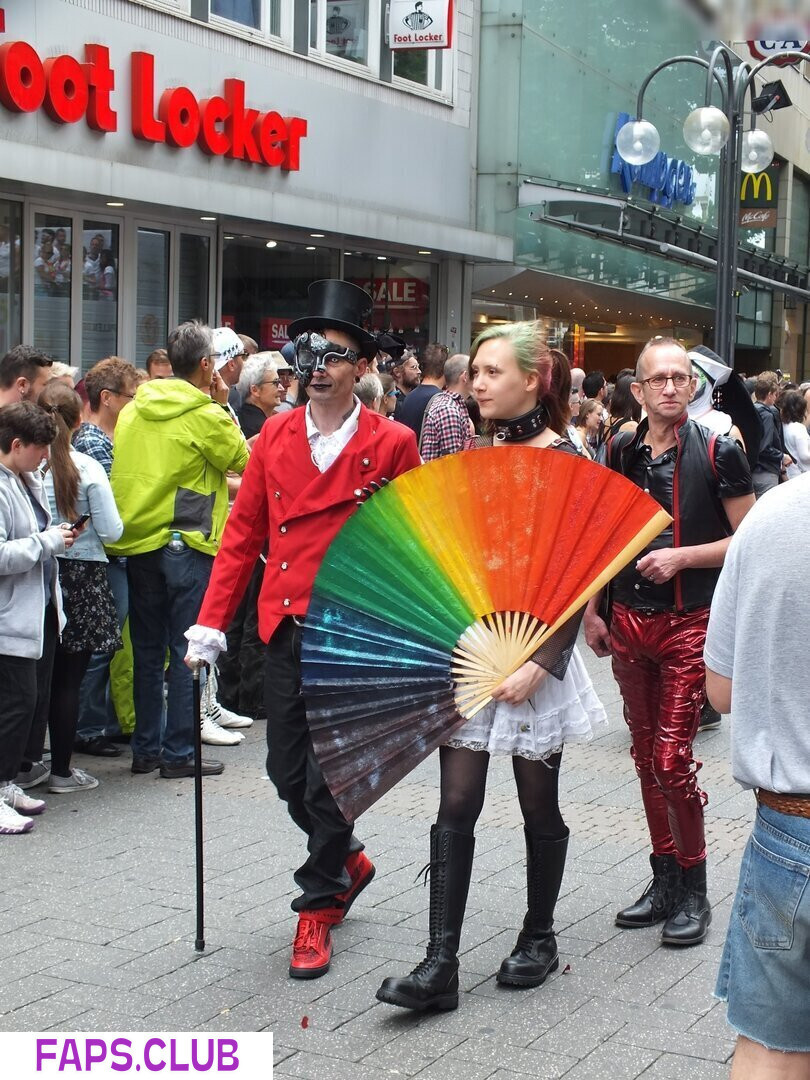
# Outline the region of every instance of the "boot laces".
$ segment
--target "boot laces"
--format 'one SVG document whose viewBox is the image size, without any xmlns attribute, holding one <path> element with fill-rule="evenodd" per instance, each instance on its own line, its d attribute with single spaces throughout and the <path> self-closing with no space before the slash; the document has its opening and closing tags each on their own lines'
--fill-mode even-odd
<svg viewBox="0 0 810 1080">
<path fill-rule="evenodd" d="M 321 931 L 319 921 L 311 918 L 303 918 L 299 920 L 297 932 L 294 941 L 293 947 L 295 951 L 313 951 L 318 948 Z"/>
<path fill-rule="evenodd" d="M 443 860 L 431 860 L 418 872 L 414 880 L 415 883 L 422 879 L 423 887 L 427 885 L 428 879 L 432 872 L 434 867 L 445 865 L 444 864 Z"/>
</svg>

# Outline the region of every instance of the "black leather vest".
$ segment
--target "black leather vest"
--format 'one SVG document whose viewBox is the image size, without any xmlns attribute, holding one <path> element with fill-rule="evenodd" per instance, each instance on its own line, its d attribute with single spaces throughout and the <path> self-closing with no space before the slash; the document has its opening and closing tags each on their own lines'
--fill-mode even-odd
<svg viewBox="0 0 810 1080">
<path fill-rule="evenodd" d="M 718 492 L 718 483 L 713 462 L 714 437 L 709 430 L 683 416 L 675 430 L 678 452 L 673 475 L 672 507 L 674 547 L 694 546 L 714 542 L 731 535 L 732 531 Z M 673 579 L 675 611 L 685 611 L 710 605 L 721 567 L 689 569 L 676 574 Z M 609 466 L 627 476 L 632 471 L 631 465 L 642 444 L 649 425 L 644 419 L 635 433 L 620 433 L 612 441 L 609 452 Z"/>
</svg>

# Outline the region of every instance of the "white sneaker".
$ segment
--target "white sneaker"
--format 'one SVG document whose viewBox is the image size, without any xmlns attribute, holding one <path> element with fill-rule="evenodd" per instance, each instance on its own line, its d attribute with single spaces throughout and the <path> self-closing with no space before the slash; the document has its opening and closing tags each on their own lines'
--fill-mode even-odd
<svg viewBox="0 0 810 1080">
<path fill-rule="evenodd" d="M 222 746 L 235 745 L 244 740 L 244 736 L 239 732 L 225 730 L 217 721 L 210 711 L 203 714 L 201 725 L 201 741 L 209 745 L 217 745 Z"/>
<path fill-rule="evenodd" d="M 253 718 L 236 713 L 222 706 L 217 700 L 218 688 L 218 676 L 215 664 L 209 672 L 206 682 L 203 705 L 204 711 L 209 715 L 222 727 L 230 729 L 245 728 L 249 727 L 254 723 Z"/>
<path fill-rule="evenodd" d="M 0 783 L 0 800 L 21 814 L 34 815 L 40 814 L 47 808 L 44 801 L 27 796 L 21 788 L 12 782 Z"/>
<path fill-rule="evenodd" d="M 31 831 L 35 823 L 29 818 L 21 815 L 4 801 L 0 801 L 0 834 L 12 835 L 13 834 L 20 834 Z"/>
<path fill-rule="evenodd" d="M 220 715 L 216 717 L 217 721 L 222 727 L 230 729 L 238 729 L 250 727 L 254 722 L 252 717 L 241 715 L 226 708 L 219 703 L 215 701 L 215 706 Z"/>
<path fill-rule="evenodd" d="M 18 773 L 14 780 L 15 785 L 21 789 L 26 790 L 44 783 L 50 779 L 51 772 L 50 765 L 42 761 L 34 762 L 29 770 Z"/>
<path fill-rule="evenodd" d="M 47 791 L 58 794 L 90 790 L 99 786 L 99 781 L 94 777 L 79 768 L 73 768 L 69 777 L 63 777 L 52 774 Z"/>
</svg>

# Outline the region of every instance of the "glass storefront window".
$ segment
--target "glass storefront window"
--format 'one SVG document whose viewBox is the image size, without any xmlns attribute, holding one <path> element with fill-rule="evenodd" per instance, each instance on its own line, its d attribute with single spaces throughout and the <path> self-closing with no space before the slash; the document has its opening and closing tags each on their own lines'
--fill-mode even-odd
<svg viewBox="0 0 810 1080">
<path fill-rule="evenodd" d="M 310 46 L 329 55 L 364 65 L 368 63 L 369 21 L 369 0 L 341 0 L 337 3 L 330 0 L 310 0 Z"/>
<path fill-rule="evenodd" d="M 147 356 L 156 348 L 165 346 L 168 337 L 169 271 L 169 232 L 142 227 L 137 230 L 136 340 L 134 361 L 137 366 L 144 366 Z"/>
<path fill-rule="evenodd" d="M 4 355 L 9 349 L 20 342 L 22 334 L 20 301 L 22 270 L 21 258 L 22 208 L 21 204 L 0 199 L 0 355 Z"/>
<path fill-rule="evenodd" d="M 450 51 L 434 49 L 424 50 L 398 50 L 393 53 L 393 73 L 396 78 L 420 85 L 432 90 L 445 91 L 445 69 L 449 71 Z M 446 91 L 449 94 L 449 87 Z"/>
<path fill-rule="evenodd" d="M 789 261 L 798 263 L 803 266 L 810 266 L 810 181 L 794 170 L 793 185 L 793 193 L 791 211 Z"/>
<path fill-rule="evenodd" d="M 38 213 L 34 215 L 33 257 L 34 279 L 33 314 L 33 344 L 57 360 L 70 364 L 71 286 L 73 261 L 72 220 L 67 216 Z"/>
<path fill-rule="evenodd" d="M 209 308 L 209 263 L 210 237 L 186 233 L 180 233 L 179 241 L 178 323 L 196 319 L 207 321 Z"/>
<path fill-rule="evenodd" d="M 280 0 L 210 0 L 210 13 L 250 29 L 263 30 L 274 36 L 280 36 Z"/>
<path fill-rule="evenodd" d="M 73 253 L 74 265 L 82 267 L 82 319 L 81 365 L 84 372 L 99 361 L 117 352 L 118 322 L 119 226 L 114 223 L 85 219 L 82 224 L 82 251 Z"/>
<path fill-rule="evenodd" d="M 432 264 L 415 260 L 385 258 L 363 253 L 345 253 L 344 258 L 344 278 L 367 290 L 374 299 L 372 328 L 378 331 L 385 330 L 402 337 L 415 348 L 420 348 L 430 341 L 430 312 L 432 277 Z"/>
<path fill-rule="evenodd" d="M 327 248 L 289 243 L 245 235 L 225 236 L 223 254 L 222 321 L 239 332 L 253 337 L 263 349 L 278 349 L 288 340 L 286 328 L 292 320 L 307 313 L 308 288 L 311 282 L 337 275 L 337 252 Z"/>
</svg>

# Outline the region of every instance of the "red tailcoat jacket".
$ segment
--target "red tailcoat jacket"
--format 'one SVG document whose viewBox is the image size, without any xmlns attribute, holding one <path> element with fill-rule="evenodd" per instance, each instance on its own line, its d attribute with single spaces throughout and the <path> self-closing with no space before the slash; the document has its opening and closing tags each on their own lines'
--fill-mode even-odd
<svg viewBox="0 0 810 1080">
<path fill-rule="evenodd" d="M 262 548 L 268 542 L 267 561 L 258 603 L 260 637 L 267 643 L 285 615 L 305 616 L 314 580 L 328 546 L 357 506 L 358 490 L 373 481 L 389 480 L 421 464 L 413 431 L 360 406 L 357 431 L 326 473 L 320 473 L 312 461 L 303 407 L 267 420 L 255 443 L 217 555 L 197 623 L 223 631 L 229 626 Z M 362 565 L 363 552 L 358 551 L 358 570 Z"/>
</svg>

